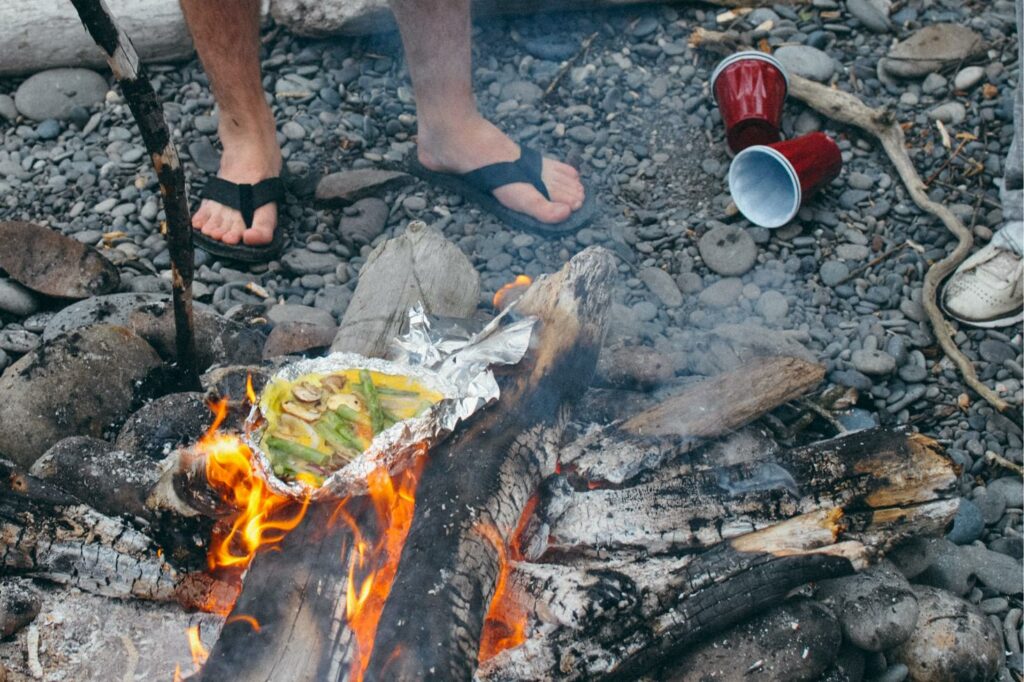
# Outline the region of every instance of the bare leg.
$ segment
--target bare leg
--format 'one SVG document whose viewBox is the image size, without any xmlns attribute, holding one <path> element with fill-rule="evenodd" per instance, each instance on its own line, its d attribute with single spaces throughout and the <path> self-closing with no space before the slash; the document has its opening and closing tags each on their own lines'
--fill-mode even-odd
<svg viewBox="0 0 1024 682">
<path fill-rule="evenodd" d="M 434 170 L 465 172 L 496 162 L 515 160 L 519 155 L 518 146 L 500 130 L 480 115 L 472 92 L 471 75 L 471 34 L 469 0 L 391 0 L 391 6 L 399 25 L 416 96 L 418 124 L 418 154 L 421 163 Z M 529 183 L 517 183 L 494 190 L 494 196 L 507 207 L 548 223 L 561 222 L 583 204 L 584 192 L 577 171 L 568 165 L 545 157 L 542 174 L 552 200 L 548 201 Z"/>
<path fill-rule="evenodd" d="M 279 175 L 282 163 L 273 116 L 264 96 L 259 63 L 259 0 L 180 0 L 200 58 L 210 81 L 212 90 L 220 109 L 219 134 L 224 151 L 218 176 L 235 183 L 252 183 Z M 251 229 L 246 230 L 240 212 L 205 199 L 193 218 L 193 226 L 209 236 L 229 244 L 245 243 L 252 245 L 270 243 L 277 220 L 277 206 L 269 203 L 256 211 Z"/>
</svg>

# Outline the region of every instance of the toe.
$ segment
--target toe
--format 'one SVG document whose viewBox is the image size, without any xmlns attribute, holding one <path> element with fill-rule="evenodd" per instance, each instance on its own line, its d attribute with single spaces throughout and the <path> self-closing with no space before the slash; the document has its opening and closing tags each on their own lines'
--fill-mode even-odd
<svg viewBox="0 0 1024 682">
<path fill-rule="evenodd" d="M 198 209 L 192 218 L 192 224 L 194 228 L 201 230 L 209 219 L 210 217 L 210 211 L 209 202 L 203 201 Z"/>
<path fill-rule="evenodd" d="M 239 213 L 235 212 L 223 223 L 224 231 L 220 239 L 223 243 L 230 245 L 236 245 L 242 241 L 242 236 L 245 230 L 244 223 Z"/>
<path fill-rule="evenodd" d="M 255 213 L 252 226 L 244 231 L 242 235 L 242 241 L 248 245 L 255 246 L 269 244 L 273 239 L 274 230 L 276 225 L 276 211 L 273 207 L 269 206 L 259 210 Z"/>
<path fill-rule="evenodd" d="M 218 211 L 212 209 L 208 218 L 202 228 L 202 233 L 207 236 L 216 239 L 223 233 L 222 222 L 223 215 Z"/>
</svg>

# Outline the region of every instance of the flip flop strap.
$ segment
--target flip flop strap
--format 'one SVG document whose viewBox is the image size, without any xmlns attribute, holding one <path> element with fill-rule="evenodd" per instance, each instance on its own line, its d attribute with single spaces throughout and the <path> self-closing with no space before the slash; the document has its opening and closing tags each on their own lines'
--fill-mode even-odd
<svg viewBox="0 0 1024 682">
<path fill-rule="evenodd" d="M 483 191 L 490 192 L 500 187 L 515 183 L 525 182 L 530 184 L 538 190 L 546 199 L 550 200 L 550 195 L 542 179 L 542 164 L 543 160 L 539 152 L 520 144 L 520 158 L 514 161 L 491 164 L 466 173 L 461 176 L 465 181 Z"/>
<path fill-rule="evenodd" d="M 209 179 L 200 194 L 201 198 L 206 198 L 239 211 L 247 228 L 251 227 L 255 210 L 266 204 L 283 202 L 285 193 L 283 183 L 279 177 L 269 178 L 254 184 L 243 184 L 235 183 L 216 177 Z"/>
</svg>

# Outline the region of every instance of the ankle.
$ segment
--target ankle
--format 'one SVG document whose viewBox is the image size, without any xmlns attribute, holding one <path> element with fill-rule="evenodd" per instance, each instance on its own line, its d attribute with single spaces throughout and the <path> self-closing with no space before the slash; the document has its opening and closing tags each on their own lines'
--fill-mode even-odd
<svg viewBox="0 0 1024 682">
<path fill-rule="evenodd" d="M 478 166 L 481 161 L 493 160 L 495 156 L 512 158 L 516 145 L 499 129 L 477 113 L 465 116 L 450 118 L 444 121 L 421 120 L 417 134 L 417 149 L 420 162 L 434 170 L 452 170 L 461 171 Z"/>
</svg>

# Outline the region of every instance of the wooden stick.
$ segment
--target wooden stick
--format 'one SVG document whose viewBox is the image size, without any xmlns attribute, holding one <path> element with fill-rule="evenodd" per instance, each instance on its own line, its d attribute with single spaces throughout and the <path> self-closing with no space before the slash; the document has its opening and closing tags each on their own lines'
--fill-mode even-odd
<svg viewBox="0 0 1024 682">
<path fill-rule="evenodd" d="M 191 288 L 194 271 L 192 232 L 184 172 L 164 118 L 161 104 L 142 66 L 131 40 L 117 25 L 103 0 L 71 0 L 85 27 L 106 56 L 107 62 L 119 85 L 138 125 L 158 179 L 166 217 L 166 233 L 172 268 L 172 290 L 176 335 L 177 361 L 187 383 L 199 388 L 196 360 Z"/>
</svg>

